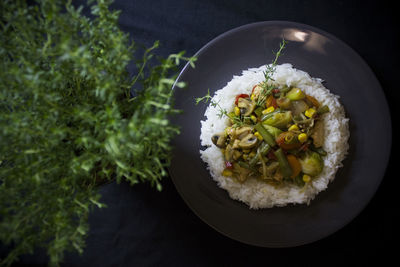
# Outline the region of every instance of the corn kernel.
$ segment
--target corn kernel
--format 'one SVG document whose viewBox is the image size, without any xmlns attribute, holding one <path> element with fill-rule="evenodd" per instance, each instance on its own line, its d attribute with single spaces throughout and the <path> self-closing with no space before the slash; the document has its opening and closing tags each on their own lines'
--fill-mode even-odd
<svg viewBox="0 0 400 267">
<path fill-rule="evenodd" d="M 234 109 L 234 113 L 237 117 L 238 116 L 240 115 L 240 111 L 239 107 L 236 106 Z"/>
<path fill-rule="evenodd" d="M 294 124 L 288 128 L 288 131 L 298 131 L 299 129 L 297 125 L 295 124 Z"/>
<path fill-rule="evenodd" d="M 310 118 L 314 116 L 316 114 L 316 110 L 312 108 L 310 108 L 305 111 L 305 115 Z"/>
<path fill-rule="evenodd" d="M 233 174 L 234 173 L 230 170 L 226 169 L 224 169 L 222 173 L 223 176 L 227 177 L 231 177 Z"/>
<path fill-rule="evenodd" d="M 308 175 L 304 174 L 302 178 L 302 180 L 306 183 L 310 182 L 311 181 L 311 177 Z"/>
<path fill-rule="evenodd" d="M 244 160 L 247 160 L 248 158 L 248 154 L 243 154 L 242 156 Z"/>
<path fill-rule="evenodd" d="M 298 140 L 302 143 L 306 142 L 308 138 L 307 134 L 303 133 L 302 133 L 298 135 Z"/>
<path fill-rule="evenodd" d="M 226 137 L 228 136 L 232 128 L 233 127 L 229 127 L 229 126 L 225 128 L 224 133 Z"/>
<path fill-rule="evenodd" d="M 250 99 L 253 100 L 255 99 L 255 95 L 253 94 L 251 94 Z"/>
<path fill-rule="evenodd" d="M 263 139 L 263 138 L 259 132 L 258 131 L 253 134 L 257 137 L 258 140 L 262 141 Z"/>
<path fill-rule="evenodd" d="M 250 117 L 253 122 L 256 123 L 257 121 L 257 117 L 253 115 L 250 116 Z"/>
</svg>

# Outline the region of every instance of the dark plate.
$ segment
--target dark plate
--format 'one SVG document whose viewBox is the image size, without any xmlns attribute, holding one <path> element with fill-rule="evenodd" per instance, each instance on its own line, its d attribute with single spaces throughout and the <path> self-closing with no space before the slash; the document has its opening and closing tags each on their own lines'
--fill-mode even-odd
<svg viewBox="0 0 400 267">
<path fill-rule="evenodd" d="M 356 52 L 332 35 L 316 28 L 298 23 L 278 21 L 270 21 L 245 25 L 222 34 L 204 46 L 196 55 L 198 59 L 195 69 L 186 65 L 177 80 L 188 82 L 188 89 L 174 88 L 176 97 L 176 106 L 184 111 L 182 115 L 175 117 L 173 122 L 181 126 L 182 133 L 174 140 L 175 149 L 170 170 L 170 174 L 177 189 L 189 207 L 205 222 L 222 234 L 239 241 L 253 245 L 269 247 L 286 247 L 310 243 L 332 234 L 356 217 L 372 198 L 382 180 L 389 158 L 391 143 L 391 122 L 387 103 L 380 85 L 371 70 Z M 324 79 L 326 87 L 339 96 L 350 122 L 350 150 L 342 168 L 338 171 L 335 179 L 326 190 L 317 195 L 310 205 L 292 205 L 281 208 L 250 210 L 245 204 L 231 199 L 226 191 L 218 187 L 211 177 L 200 157 L 200 120 L 204 120 L 205 104 L 195 105 L 194 97 L 205 96 L 208 88 L 213 93 L 227 84 L 234 75 L 240 75 L 242 70 L 272 62 L 273 56 L 272 51 L 276 51 L 283 36 L 289 42 L 278 63 L 291 63 L 296 68 L 308 72 L 311 76 Z"/>
</svg>

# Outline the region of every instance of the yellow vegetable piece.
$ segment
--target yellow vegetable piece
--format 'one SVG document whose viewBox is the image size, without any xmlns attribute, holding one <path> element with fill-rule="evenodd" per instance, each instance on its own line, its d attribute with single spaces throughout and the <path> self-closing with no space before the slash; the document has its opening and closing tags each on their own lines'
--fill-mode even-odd
<svg viewBox="0 0 400 267">
<path fill-rule="evenodd" d="M 263 139 L 263 138 L 259 132 L 258 131 L 253 134 L 257 137 L 258 140 L 262 141 Z"/>
<path fill-rule="evenodd" d="M 255 99 L 255 95 L 253 94 L 251 94 L 250 99 L 253 100 Z"/>
<path fill-rule="evenodd" d="M 256 123 L 257 121 L 257 117 L 253 115 L 250 116 L 250 117 L 253 122 Z"/>
<path fill-rule="evenodd" d="M 225 169 L 224 170 L 222 173 L 223 176 L 227 177 L 231 177 L 233 174 L 233 172 L 231 170 Z"/>
<path fill-rule="evenodd" d="M 295 87 L 291 89 L 286 95 L 287 98 L 293 101 L 296 100 L 300 100 L 305 98 L 306 96 L 302 90 L 298 88 Z"/>
<path fill-rule="evenodd" d="M 302 178 L 302 180 L 306 183 L 310 182 L 311 181 L 311 177 L 308 175 L 304 174 Z"/>
<path fill-rule="evenodd" d="M 301 165 L 295 155 L 289 154 L 288 156 L 287 154 L 287 159 L 290 166 L 292 170 L 292 176 L 291 174 L 290 178 L 294 179 L 301 171 L 302 170 Z"/>
<path fill-rule="evenodd" d="M 305 111 L 305 115 L 310 118 L 311 118 L 316 114 L 316 110 L 312 108 L 310 108 Z"/>
<path fill-rule="evenodd" d="M 270 113 L 274 111 L 276 109 L 272 106 L 271 106 L 266 109 L 267 113 Z"/>
<path fill-rule="evenodd" d="M 248 159 L 248 155 L 247 154 L 243 154 L 242 156 L 244 160 L 247 160 Z"/>
<path fill-rule="evenodd" d="M 273 106 L 270 106 L 270 107 L 262 111 L 262 114 L 266 115 L 265 114 L 273 112 L 275 109 Z"/>
<path fill-rule="evenodd" d="M 273 95 L 271 93 L 267 99 L 265 103 L 265 105 L 268 109 L 268 107 L 276 105 L 276 101 Z"/>
<path fill-rule="evenodd" d="M 308 95 L 306 95 L 307 100 L 311 102 L 313 105 L 314 106 L 317 108 L 319 108 L 320 105 L 317 99 L 312 96 Z"/>
<path fill-rule="evenodd" d="M 229 127 L 229 126 L 225 128 L 224 132 L 225 136 L 228 136 L 232 128 L 233 127 Z"/>
<path fill-rule="evenodd" d="M 290 126 L 288 130 L 289 131 L 298 131 L 299 129 L 297 125 L 295 124 L 291 126 Z"/>
<path fill-rule="evenodd" d="M 308 138 L 307 134 L 303 133 L 302 133 L 298 135 L 298 140 L 302 143 L 306 142 Z"/>
<path fill-rule="evenodd" d="M 241 115 L 240 114 L 240 109 L 236 106 L 234 109 L 234 114 L 237 116 Z"/>
</svg>

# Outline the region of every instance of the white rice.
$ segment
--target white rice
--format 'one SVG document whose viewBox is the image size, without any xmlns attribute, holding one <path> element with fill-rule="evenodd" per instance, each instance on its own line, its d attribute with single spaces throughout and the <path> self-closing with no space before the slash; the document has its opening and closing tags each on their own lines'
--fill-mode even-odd
<svg viewBox="0 0 400 267">
<path fill-rule="evenodd" d="M 277 65 L 273 78 L 277 84 L 297 87 L 301 89 L 307 94 L 316 98 L 321 104 L 329 106 L 330 112 L 323 115 L 322 120 L 325 126 L 325 139 L 323 147 L 328 154 L 324 158 L 324 168 L 321 174 L 314 178 L 308 186 L 301 188 L 295 185 L 276 187 L 256 179 L 247 179 L 243 184 L 236 182 L 230 178 L 225 177 L 221 174 L 224 169 L 224 157 L 219 148 L 212 144 L 211 138 L 213 134 L 223 131 L 228 125 L 229 119 L 225 117 L 221 119 L 217 115 L 219 109 L 210 105 L 206 110 L 205 114 L 206 120 L 201 122 L 201 145 L 208 147 L 204 150 L 200 150 L 202 160 L 207 163 L 211 175 L 220 187 L 228 191 L 231 198 L 245 202 L 251 209 L 268 208 L 275 206 L 284 206 L 291 203 L 295 204 L 308 203 L 320 192 L 326 189 L 329 183 L 334 180 L 337 170 L 342 166 L 342 162 L 347 154 L 349 133 L 348 126 L 349 119 L 345 118 L 344 108 L 339 102 L 339 96 L 334 95 L 322 85 L 322 79 L 313 78 L 306 72 L 293 68 L 291 64 Z M 219 103 L 220 107 L 229 111 L 233 109 L 236 95 L 243 93 L 250 94 L 253 86 L 264 80 L 264 73 L 266 66 L 244 70 L 241 76 L 236 76 L 223 88 L 215 92 L 212 100 Z"/>
</svg>

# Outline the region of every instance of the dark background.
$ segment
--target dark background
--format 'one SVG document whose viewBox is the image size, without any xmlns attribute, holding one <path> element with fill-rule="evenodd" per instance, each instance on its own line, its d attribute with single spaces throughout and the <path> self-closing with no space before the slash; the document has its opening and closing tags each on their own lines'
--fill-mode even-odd
<svg viewBox="0 0 400 267">
<path fill-rule="evenodd" d="M 356 259 L 359 265 L 377 260 L 381 263 L 389 259 L 389 253 L 384 253 L 392 246 L 390 242 L 395 240 L 395 214 L 398 209 L 397 194 L 393 185 L 399 175 L 395 168 L 395 160 L 392 156 L 386 174 L 376 194 L 361 214 L 345 227 L 325 239 L 299 247 L 283 249 L 272 249 L 249 246 L 230 239 L 217 232 L 203 222 L 186 206 L 168 177 L 163 180 L 163 192 L 158 192 L 146 184 L 131 187 L 127 184 L 108 184 L 101 188 L 102 200 L 108 207 L 91 213 L 89 220 L 91 227 L 84 254 L 68 253 L 64 262 L 65 266 L 229 266 L 310 265 L 314 262 L 341 263 Z M 192 55 L 212 39 L 230 29 L 253 22 L 273 20 L 284 20 L 304 23 L 331 33 L 352 47 L 369 65 L 382 85 L 391 109 L 393 127 L 396 123 L 394 111 L 398 89 L 399 55 L 397 50 L 399 46 L 398 13 L 394 5 L 384 1 L 277 1 L 247 0 L 223 1 L 201 0 L 195 1 L 173 0 L 136 0 L 132 1 L 116 0 L 112 7 L 121 10 L 120 25 L 137 42 L 149 46 L 156 40 L 160 40 L 162 46 L 157 53 L 162 56 L 186 50 L 188 55 Z M 47 255 L 39 250 L 33 255 L 22 256 L 18 265 L 46 265 Z M 396 134 L 393 132 L 393 146 L 397 145 Z M 397 151 L 392 148 L 392 155 Z M 362 108 L 375 109 L 368 106 Z"/>
</svg>

